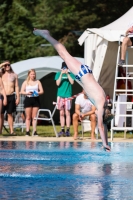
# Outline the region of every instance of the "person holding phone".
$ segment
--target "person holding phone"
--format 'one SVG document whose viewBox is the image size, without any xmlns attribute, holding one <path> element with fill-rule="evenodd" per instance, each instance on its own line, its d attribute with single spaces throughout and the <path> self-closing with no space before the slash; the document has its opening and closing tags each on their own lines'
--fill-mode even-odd
<svg viewBox="0 0 133 200">
<path fill-rule="evenodd" d="M 32 119 L 32 125 L 34 128 L 34 136 L 38 136 L 37 132 L 36 131 L 36 121 L 34 119 L 36 116 L 40 106 L 39 98 L 39 94 L 40 95 L 44 93 L 42 85 L 40 81 L 38 80 L 36 80 L 36 73 L 34 69 L 32 69 L 28 71 L 28 75 L 26 80 L 23 83 L 21 89 L 21 94 L 26 95 L 24 102 L 24 105 L 26 117 L 26 136 L 30 136 L 30 124 Z"/>
<path fill-rule="evenodd" d="M 71 104 L 71 100 L 68 100 L 66 99 L 72 96 L 72 86 L 74 82 L 75 76 L 70 72 L 69 71 L 67 66 L 65 62 L 63 62 L 62 61 L 61 72 L 57 72 L 55 76 L 56 84 L 58 86 L 57 93 L 57 109 L 59 110 L 60 114 L 60 118 L 61 130 L 58 134 L 59 138 L 61 136 L 70 136 L 70 129 L 71 119 L 70 114 Z M 65 114 L 66 116 L 66 132 L 65 130 Z"/>
</svg>

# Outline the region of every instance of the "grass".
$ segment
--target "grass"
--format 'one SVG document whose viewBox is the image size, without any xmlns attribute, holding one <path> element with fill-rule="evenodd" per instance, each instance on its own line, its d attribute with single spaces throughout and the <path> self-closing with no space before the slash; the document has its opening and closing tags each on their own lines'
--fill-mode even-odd
<svg viewBox="0 0 133 200">
<path fill-rule="evenodd" d="M 37 126 L 37 132 L 39 136 L 44 137 L 55 137 L 55 132 L 54 134 L 53 126 L 51 125 L 46 125 L 42 126 Z M 124 138 L 124 132 L 117 132 L 115 133 L 114 134 L 114 138 Z M 17 136 L 24 136 L 25 134 L 25 129 L 23 133 L 21 132 L 21 128 L 20 130 L 19 128 L 14 131 L 15 132 Z M 129 139 L 133 139 L 133 134 L 132 134 L 128 132 L 127 131 L 126 138 Z M 85 132 L 84 135 L 84 137 L 90 137 L 90 132 Z M 71 126 L 70 129 L 71 136 L 73 136 L 74 132 L 73 131 L 73 126 Z M 1 135 L 6 136 L 7 136 L 10 134 L 8 133 L 4 130 L 3 129 L 3 134 Z M 59 132 L 61 127 L 60 126 L 60 125 L 57 126 L 56 124 L 56 128 L 57 132 Z M 79 136 L 81 136 L 81 127 L 79 124 Z M 30 133 L 32 133 L 32 126 L 30 129 Z M 108 132 L 108 136 L 110 139 L 110 132 Z M 99 137 L 100 139 L 100 134 Z"/>
</svg>

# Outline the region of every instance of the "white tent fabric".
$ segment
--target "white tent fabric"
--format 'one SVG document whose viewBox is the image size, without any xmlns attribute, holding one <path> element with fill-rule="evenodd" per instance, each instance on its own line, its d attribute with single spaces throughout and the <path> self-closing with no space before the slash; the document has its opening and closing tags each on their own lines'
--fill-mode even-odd
<svg viewBox="0 0 133 200">
<path fill-rule="evenodd" d="M 129 24 L 132 25 L 133 23 L 133 6 L 131 9 L 118 19 L 108 25 L 98 29 L 97 28 L 93 28 L 91 29 L 87 28 L 78 40 L 78 41 L 80 45 L 85 44 L 85 50 L 84 54 L 85 60 L 85 64 L 90 66 L 93 71 L 94 76 L 97 81 L 101 84 L 107 94 L 108 92 L 112 97 L 113 93 L 113 89 L 115 73 L 116 62 L 118 46 L 118 42 L 120 39 L 120 35 L 124 35 L 129 26 Z M 132 61 L 133 64 L 133 59 L 131 55 L 131 50 L 129 53 L 129 65 Z M 121 42 L 123 38 L 121 36 Z"/>
<path fill-rule="evenodd" d="M 126 113 L 126 106 L 128 105 L 124 104 L 118 104 L 121 102 L 127 102 L 127 95 L 123 94 L 119 94 L 118 97 L 116 106 L 115 121 L 115 126 L 122 127 L 123 127 L 123 123 L 125 122 L 125 117 L 121 116 L 122 117 L 118 116 L 123 114 L 124 116 Z"/>
</svg>

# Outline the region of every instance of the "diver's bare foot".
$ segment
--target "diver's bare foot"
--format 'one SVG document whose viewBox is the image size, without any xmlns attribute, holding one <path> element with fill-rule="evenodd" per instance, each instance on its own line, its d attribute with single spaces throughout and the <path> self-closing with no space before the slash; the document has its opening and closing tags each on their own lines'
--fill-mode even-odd
<svg viewBox="0 0 133 200">
<path fill-rule="evenodd" d="M 41 36 L 42 37 L 47 38 L 48 35 L 50 35 L 48 30 L 42 30 L 34 28 L 33 34 L 37 36 Z"/>
</svg>

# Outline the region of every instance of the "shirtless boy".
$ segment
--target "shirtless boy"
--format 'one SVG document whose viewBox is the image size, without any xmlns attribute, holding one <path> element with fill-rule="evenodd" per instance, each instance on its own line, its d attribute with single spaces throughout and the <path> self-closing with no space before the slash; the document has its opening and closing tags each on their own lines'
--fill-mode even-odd
<svg viewBox="0 0 133 200">
<path fill-rule="evenodd" d="M 92 73 L 92 71 L 88 66 L 84 65 L 79 61 L 70 55 L 64 46 L 56 40 L 51 36 L 48 30 L 44 30 L 34 29 L 33 33 L 38 36 L 40 36 L 44 38 L 51 43 L 51 44 L 55 49 L 63 60 L 64 60 L 70 71 L 74 74 L 75 74 L 75 77 L 82 82 L 83 87 L 88 97 L 95 106 L 97 109 L 98 122 L 98 126 L 100 133 L 103 145 L 103 146 L 106 150 L 110 150 L 110 147 L 108 146 L 107 133 L 105 130 L 103 123 L 104 106 L 105 102 L 105 94 L 102 88 L 96 81 Z"/>
<path fill-rule="evenodd" d="M 19 90 L 18 81 L 18 77 L 13 71 L 11 67 L 11 65 L 9 61 L 7 61 L 9 60 L 5 61 L 1 64 L 2 68 L 2 79 L 4 87 L 6 93 L 7 101 L 7 105 L 5 106 L 3 106 L 2 112 L 3 124 L 4 122 L 4 114 L 6 110 L 7 112 L 8 118 L 8 122 L 10 130 L 10 134 L 14 135 L 13 130 L 13 118 L 12 113 L 15 111 L 16 107 L 19 103 Z M 16 93 L 16 97 L 14 93 L 14 91 Z"/>
</svg>

